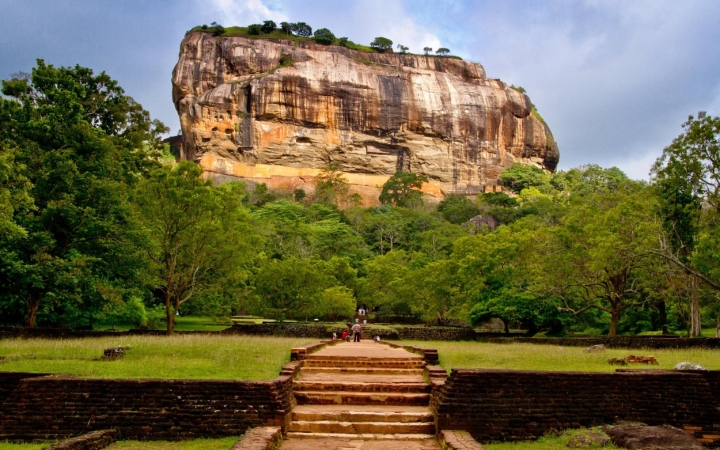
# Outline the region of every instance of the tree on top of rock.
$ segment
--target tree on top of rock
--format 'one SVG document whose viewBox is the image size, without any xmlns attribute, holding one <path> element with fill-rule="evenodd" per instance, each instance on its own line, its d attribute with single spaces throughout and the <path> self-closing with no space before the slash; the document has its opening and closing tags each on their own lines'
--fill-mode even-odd
<svg viewBox="0 0 720 450">
<path fill-rule="evenodd" d="M 374 50 L 382 53 L 389 49 L 391 49 L 393 45 L 393 41 L 387 38 L 383 37 L 376 37 L 371 43 L 370 45 Z"/>
<path fill-rule="evenodd" d="M 303 22 L 299 22 L 291 24 L 291 29 L 297 36 L 304 37 L 308 37 L 312 36 L 312 27 L 307 24 Z"/>
<path fill-rule="evenodd" d="M 397 171 L 383 186 L 379 199 L 382 204 L 392 204 L 396 206 L 406 207 L 418 205 L 422 203 L 422 194 L 421 190 L 423 182 L 428 182 L 428 178 L 424 175 L 417 174 L 403 171 Z"/>
<path fill-rule="evenodd" d="M 335 35 L 327 28 L 322 28 L 315 31 L 314 35 L 314 39 L 317 43 L 325 45 L 329 45 L 333 43 L 335 39 Z"/>
<path fill-rule="evenodd" d="M 277 29 L 277 26 L 275 22 L 271 20 L 265 20 L 262 25 L 260 30 L 264 33 L 270 33 Z"/>
<path fill-rule="evenodd" d="M 442 48 L 442 47 L 436 50 L 436 54 L 440 56 L 445 56 L 450 53 L 450 50 L 447 48 Z"/>
</svg>

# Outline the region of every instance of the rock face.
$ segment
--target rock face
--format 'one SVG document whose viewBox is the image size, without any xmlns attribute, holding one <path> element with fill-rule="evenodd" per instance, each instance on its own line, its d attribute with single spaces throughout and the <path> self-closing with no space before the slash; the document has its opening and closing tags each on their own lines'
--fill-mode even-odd
<svg viewBox="0 0 720 450">
<path fill-rule="evenodd" d="M 314 176 L 335 161 L 354 191 L 361 194 L 367 205 L 377 200 L 380 186 L 398 169 L 426 175 L 430 179 L 423 191 L 438 198 L 450 193 L 473 194 L 495 189 L 500 173 L 516 161 L 554 171 L 560 155 L 548 127 L 531 112 L 530 98 L 498 80 L 487 79 L 482 65 L 446 57 L 393 54 L 364 53 L 337 46 L 322 46 L 312 42 L 276 41 L 238 37 L 216 38 L 207 33 L 193 32 L 182 40 L 179 60 L 173 72 L 173 98 L 182 126 L 184 158 L 201 164 L 209 176 L 230 177 L 265 183 L 272 187 L 292 189 L 296 187 L 312 189 Z"/>
</svg>

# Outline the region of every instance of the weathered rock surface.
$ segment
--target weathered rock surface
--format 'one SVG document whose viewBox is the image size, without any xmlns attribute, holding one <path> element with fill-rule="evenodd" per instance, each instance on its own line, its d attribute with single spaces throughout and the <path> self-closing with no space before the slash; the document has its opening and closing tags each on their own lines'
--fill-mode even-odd
<svg viewBox="0 0 720 450">
<path fill-rule="evenodd" d="M 610 437 L 613 443 L 619 447 L 630 449 L 659 450 L 662 449 L 691 450 L 695 449 L 700 450 L 705 448 L 686 432 L 668 425 L 658 426 L 621 426 L 609 427 L 605 431 Z"/>
<path fill-rule="evenodd" d="M 531 99 L 498 80 L 487 78 L 482 65 L 456 59 L 415 55 L 364 53 L 337 46 L 323 46 L 310 42 L 276 41 L 238 37 L 216 38 L 207 33 L 188 33 L 181 45 L 179 60 L 172 74 L 173 97 L 180 119 L 184 140 L 184 159 L 198 161 L 210 176 L 231 177 L 266 183 L 272 187 L 311 187 L 313 178 L 331 162 L 337 162 L 351 186 L 351 192 L 359 192 L 367 202 L 376 198 L 380 187 L 398 168 L 427 175 L 430 181 L 423 191 L 438 198 L 449 193 L 478 193 L 494 187 L 501 172 L 516 161 L 554 170 L 560 155 L 548 127 L 531 112 Z"/>
</svg>

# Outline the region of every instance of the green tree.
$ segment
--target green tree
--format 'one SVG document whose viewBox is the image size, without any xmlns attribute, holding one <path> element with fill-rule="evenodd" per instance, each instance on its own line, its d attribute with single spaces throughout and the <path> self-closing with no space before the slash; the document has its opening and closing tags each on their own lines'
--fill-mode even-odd
<svg viewBox="0 0 720 450">
<path fill-rule="evenodd" d="M 145 228 L 150 238 L 143 246 L 153 283 L 162 293 L 165 308 L 168 334 L 172 334 L 174 327 L 174 318 L 181 306 L 193 297 L 220 289 L 227 289 L 244 281 L 253 251 L 252 234 L 248 226 L 249 216 L 240 203 L 244 193 L 242 187 L 230 182 L 214 188 L 211 180 L 201 180 L 202 169 L 191 162 L 182 162 L 173 169 L 163 167 L 153 172 L 151 176 L 139 184 L 136 193 L 136 203 Z"/>
<path fill-rule="evenodd" d="M 333 286 L 333 280 L 331 276 L 323 271 L 323 266 L 310 259 L 293 257 L 282 260 L 272 259 L 263 263 L 254 278 L 255 294 L 260 298 L 260 312 L 268 315 L 279 320 L 283 320 L 289 317 L 308 318 L 312 312 L 317 297 L 327 288 Z"/>
<path fill-rule="evenodd" d="M 650 263 L 660 227 L 653 215 L 654 199 L 647 187 L 635 182 L 624 182 L 616 192 L 604 192 L 592 195 L 574 205 L 560 226 L 554 228 L 539 251 L 546 258 L 540 273 L 542 288 L 537 292 L 542 296 L 555 296 L 563 301 L 565 310 L 578 314 L 593 308 L 610 314 L 610 336 L 616 336 L 621 312 L 639 293 L 638 276 L 640 271 Z"/>
<path fill-rule="evenodd" d="M 351 318 L 355 312 L 356 306 L 356 301 L 352 291 L 344 286 L 334 286 L 325 289 L 317 298 L 313 316 L 319 317 L 326 317 L 332 321 L 336 321 Z"/>
<path fill-rule="evenodd" d="M 325 45 L 330 45 L 335 41 L 335 36 L 329 29 L 325 28 L 321 28 L 314 32 L 314 39 L 317 43 Z"/>
<path fill-rule="evenodd" d="M 448 195 L 438 204 L 437 209 L 444 219 L 453 224 L 461 224 L 466 222 L 470 219 L 480 214 L 479 208 L 469 199 L 463 195 Z"/>
<path fill-rule="evenodd" d="M 260 35 L 262 32 L 262 25 L 260 24 L 252 24 L 247 27 L 247 31 L 249 35 Z"/>
<path fill-rule="evenodd" d="M 315 177 L 315 196 L 318 200 L 341 206 L 346 206 L 349 189 L 349 184 L 345 178 L 343 172 L 340 170 L 338 162 L 331 163 Z"/>
<path fill-rule="evenodd" d="M 447 48 L 441 47 L 436 50 L 436 54 L 440 56 L 445 56 L 450 53 L 450 50 Z"/>
<path fill-rule="evenodd" d="M 275 22 L 271 20 L 265 20 L 262 25 L 261 27 L 261 31 L 266 34 L 272 33 L 276 28 L 277 30 L 277 26 Z"/>
<path fill-rule="evenodd" d="M 280 29 L 287 35 L 293 34 L 292 33 L 292 24 L 289 23 L 284 21 L 280 23 Z"/>
<path fill-rule="evenodd" d="M 432 48 L 430 47 L 425 47 L 424 46 L 423 51 L 426 57 L 427 55 L 428 57 L 428 55 L 432 50 Z"/>
<path fill-rule="evenodd" d="M 377 37 L 370 43 L 370 47 L 376 51 L 382 53 L 387 50 L 392 48 L 393 44 L 392 40 L 388 39 L 384 37 Z"/>
<path fill-rule="evenodd" d="M 291 24 L 293 33 L 294 33 L 298 36 L 303 37 L 308 37 L 312 36 L 312 27 L 307 24 L 303 22 L 299 22 Z"/>
<path fill-rule="evenodd" d="M 401 44 L 398 44 L 397 47 L 400 51 L 401 54 L 406 54 L 408 51 L 409 49 L 410 48 Z"/>
<path fill-rule="evenodd" d="M 127 188 L 154 165 L 153 156 L 157 155 L 159 135 L 167 130 L 160 122 L 150 120 L 149 114 L 104 72 L 96 76 L 90 69 L 78 66 L 56 68 L 39 59 L 30 76 L 3 81 L 2 92 L 7 98 L 0 98 L 0 204 L 9 200 L 11 208 L 2 207 L 3 225 L 9 232 L 0 234 L 0 303 L 1 315 L 34 327 L 37 319 L 46 324 L 73 326 L 90 325 L 110 296 L 126 296 L 142 287 L 141 272 L 135 252 L 136 226 L 127 198 Z"/>
<path fill-rule="evenodd" d="M 549 178 L 543 170 L 533 165 L 529 165 L 520 163 L 514 163 L 510 168 L 506 170 L 499 176 L 503 186 L 518 194 L 524 189 L 535 187 L 542 192 L 546 192 L 550 187 Z"/>
<path fill-rule="evenodd" d="M 701 331 L 699 292 L 701 281 L 715 289 L 720 289 L 720 281 L 713 273 L 718 266 L 717 247 L 714 243 L 718 237 L 717 220 L 720 210 L 720 118 L 700 113 L 697 118 L 690 116 L 683 126 L 685 132 L 673 140 L 653 166 L 652 172 L 660 200 L 660 212 L 663 219 L 664 236 L 656 253 L 691 274 L 691 334 L 696 337 Z M 720 316 L 718 316 L 718 333 L 720 337 Z"/>
<path fill-rule="evenodd" d="M 421 193 L 422 184 L 429 181 L 425 175 L 402 171 L 398 171 L 393 175 L 383 185 L 379 199 L 382 204 L 391 204 L 402 207 L 415 206 L 422 204 L 422 191 Z"/>
</svg>

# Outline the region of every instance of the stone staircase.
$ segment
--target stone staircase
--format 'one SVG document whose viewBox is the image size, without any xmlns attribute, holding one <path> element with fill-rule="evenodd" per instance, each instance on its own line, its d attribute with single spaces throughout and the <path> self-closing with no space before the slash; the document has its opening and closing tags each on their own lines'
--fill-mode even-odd
<svg viewBox="0 0 720 450">
<path fill-rule="evenodd" d="M 371 341 L 357 342 L 344 342 L 326 348 L 307 356 L 293 386 L 293 390 L 297 404 L 293 411 L 287 434 L 287 438 L 343 438 L 373 440 L 425 440 L 434 439 L 435 431 L 434 416 L 429 406 L 431 386 L 427 381 L 426 363 L 421 356 Z"/>
</svg>

